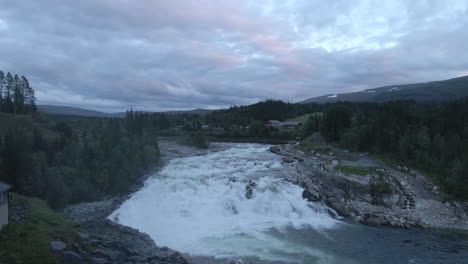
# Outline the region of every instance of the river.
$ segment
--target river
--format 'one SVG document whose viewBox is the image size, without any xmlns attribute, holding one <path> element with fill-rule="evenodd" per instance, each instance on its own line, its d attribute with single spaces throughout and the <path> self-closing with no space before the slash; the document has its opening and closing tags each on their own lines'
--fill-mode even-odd
<svg viewBox="0 0 468 264">
<path fill-rule="evenodd" d="M 227 259 L 244 263 L 439 263 L 468 263 L 468 243 L 467 236 L 459 233 L 370 227 L 347 221 L 336 216 L 333 210 L 320 203 L 312 203 L 302 199 L 302 188 L 284 180 L 283 175 L 295 167 L 281 163 L 280 157 L 267 151 L 269 146 L 257 144 L 239 144 L 213 143 L 213 150 L 201 155 L 172 159 L 160 170 L 147 180 L 143 188 L 134 194 L 116 211 L 109 218 L 114 221 L 137 229 L 147 234 L 160 246 L 166 246 L 194 257 L 194 262 L 204 263 L 202 257 L 210 257 L 210 263 Z"/>
</svg>

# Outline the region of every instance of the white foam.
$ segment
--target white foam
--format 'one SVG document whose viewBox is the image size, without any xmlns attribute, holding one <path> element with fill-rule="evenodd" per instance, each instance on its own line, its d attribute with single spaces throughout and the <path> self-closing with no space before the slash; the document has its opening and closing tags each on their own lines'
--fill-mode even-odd
<svg viewBox="0 0 468 264">
<path fill-rule="evenodd" d="M 124 225 L 130 226 L 148 234 L 160 246 L 167 246 L 182 252 L 197 255 L 207 255 L 220 257 L 249 256 L 268 258 L 275 249 L 285 250 L 283 241 L 278 241 L 267 235 L 270 229 L 283 230 L 288 227 L 297 228 L 308 226 L 317 229 L 330 229 L 338 222 L 327 214 L 328 207 L 318 204 L 310 203 L 302 199 L 302 189 L 274 175 L 278 173 L 274 168 L 282 167 L 280 156 L 267 152 L 267 146 L 252 144 L 233 144 L 231 149 L 202 156 L 174 159 L 154 177 L 147 181 L 144 188 L 137 192 L 116 211 L 109 218 Z M 251 182 L 256 182 L 251 199 L 246 198 L 246 186 Z"/>
</svg>

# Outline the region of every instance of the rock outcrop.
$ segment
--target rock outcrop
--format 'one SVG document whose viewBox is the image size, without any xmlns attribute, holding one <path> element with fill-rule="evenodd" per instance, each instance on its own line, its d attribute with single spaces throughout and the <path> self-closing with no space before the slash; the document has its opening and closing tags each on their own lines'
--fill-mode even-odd
<svg viewBox="0 0 468 264">
<path fill-rule="evenodd" d="M 164 263 L 183 264 L 189 264 L 182 254 L 165 247 L 158 247 L 152 239 L 146 234 L 139 232 L 138 230 L 115 223 L 105 218 L 119 206 L 124 197 L 118 198 L 119 197 L 108 200 L 90 203 L 83 203 L 68 207 L 64 210 L 64 214 L 80 224 L 81 231 L 79 234 L 82 240 L 81 245 L 85 245 L 87 249 L 92 248 L 92 251 L 86 250 L 81 246 L 77 244 L 73 244 L 73 249 L 86 259 L 86 262 L 72 262 L 79 260 L 72 254 L 62 252 L 62 259 L 68 259 L 71 261 L 63 263 L 146 263 L 162 264 Z"/>
<path fill-rule="evenodd" d="M 322 202 L 335 210 L 342 216 L 352 218 L 364 224 L 379 226 L 388 226 L 406 228 L 445 228 L 468 229 L 468 203 L 456 202 L 445 203 L 438 198 L 431 185 L 422 179 L 421 175 L 416 176 L 409 173 L 405 173 L 389 168 L 382 164 L 379 168 L 365 176 L 348 174 L 339 171 L 326 160 L 321 158 L 316 154 L 302 150 L 296 146 L 286 145 L 269 150 L 282 156 L 294 157 L 304 161 L 294 163 L 294 171 L 285 175 L 288 180 L 304 188 L 303 198 L 313 202 Z M 390 193 L 375 191 L 376 182 L 390 189 Z"/>
</svg>

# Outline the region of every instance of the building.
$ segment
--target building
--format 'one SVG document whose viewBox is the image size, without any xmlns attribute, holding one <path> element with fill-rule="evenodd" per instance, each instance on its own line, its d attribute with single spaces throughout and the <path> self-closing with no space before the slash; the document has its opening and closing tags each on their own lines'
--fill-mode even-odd
<svg viewBox="0 0 468 264">
<path fill-rule="evenodd" d="M 9 190 L 11 189 L 11 185 L 9 185 L 5 183 L 0 181 L 0 230 L 6 225 L 8 224 L 9 216 Z"/>
<path fill-rule="evenodd" d="M 300 128 L 303 124 L 300 122 L 281 122 L 281 127 L 286 128 Z"/>
<path fill-rule="evenodd" d="M 267 126 L 278 127 L 280 126 L 281 122 L 277 120 L 268 120 L 266 123 Z"/>
<path fill-rule="evenodd" d="M 267 127 L 268 126 L 279 128 L 300 128 L 303 124 L 300 122 L 283 122 L 276 120 L 268 120 L 266 123 Z"/>
</svg>

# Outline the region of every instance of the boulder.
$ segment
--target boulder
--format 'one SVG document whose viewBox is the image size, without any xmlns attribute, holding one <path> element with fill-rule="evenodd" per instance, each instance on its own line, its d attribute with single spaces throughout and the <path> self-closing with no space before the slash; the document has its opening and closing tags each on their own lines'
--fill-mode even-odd
<svg viewBox="0 0 468 264">
<path fill-rule="evenodd" d="M 57 253 L 65 249 L 67 246 L 64 242 L 57 240 L 55 241 L 51 241 L 50 244 L 51 248 L 53 253 Z"/>
<path fill-rule="evenodd" d="M 293 158 L 288 156 L 289 157 L 284 157 L 282 158 L 283 162 L 288 163 L 288 164 L 293 163 L 294 159 Z"/>
<path fill-rule="evenodd" d="M 281 152 L 281 151 L 280 147 L 272 146 L 274 147 L 270 147 L 269 150 L 271 152 L 276 154 L 280 154 Z"/>
<path fill-rule="evenodd" d="M 60 254 L 62 254 L 62 259 L 61 263 L 64 264 L 82 264 L 86 263 L 82 257 L 77 253 L 73 251 L 64 251 Z"/>
<path fill-rule="evenodd" d="M 246 190 L 245 196 L 247 199 L 251 199 L 253 195 L 253 189 L 256 187 L 256 183 L 252 181 L 246 186 L 245 190 Z"/>
<path fill-rule="evenodd" d="M 387 220 L 383 217 L 383 215 L 376 213 L 365 213 L 361 219 L 361 221 L 360 222 L 367 225 L 376 226 L 384 226 L 388 225 L 388 224 Z"/>
<path fill-rule="evenodd" d="M 317 202 L 321 200 L 321 198 L 319 194 L 317 193 L 313 193 L 307 190 L 304 190 L 302 194 L 302 198 L 305 199 L 310 202 Z"/>
</svg>

